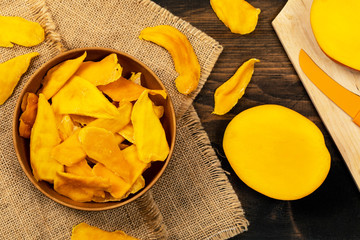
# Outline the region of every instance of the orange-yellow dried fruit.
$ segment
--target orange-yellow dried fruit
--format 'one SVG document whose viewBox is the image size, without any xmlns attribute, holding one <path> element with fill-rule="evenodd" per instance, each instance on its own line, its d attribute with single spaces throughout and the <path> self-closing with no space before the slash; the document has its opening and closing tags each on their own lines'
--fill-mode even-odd
<svg viewBox="0 0 360 240">
<path fill-rule="evenodd" d="M 213 9 L 217 16 L 233 33 L 246 34 L 253 32 L 256 27 L 258 20 L 258 16 L 261 11 L 259 8 L 255 8 L 250 4 L 244 0 L 210 0 L 210 3 Z"/>
<path fill-rule="evenodd" d="M 36 118 L 38 102 L 38 98 L 36 94 L 27 92 L 24 96 L 22 101 L 21 108 L 23 112 L 20 117 L 19 128 L 19 135 L 25 138 L 30 138 L 31 130 Z"/>
<path fill-rule="evenodd" d="M 219 115 L 225 114 L 233 108 L 241 97 L 244 95 L 246 88 L 250 81 L 254 71 L 254 64 L 260 60 L 252 58 L 240 66 L 234 75 L 228 80 L 216 89 L 214 96 L 215 104 L 213 113 Z"/>
<path fill-rule="evenodd" d="M 64 114 L 66 115 L 54 115 L 58 118 L 58 122 L 57 125 L 61 140 L 63 141 L 70 137 L 74 132 L 74 131 L 78 129 L 78 127 L 74 125 L 74 123 L 71 118 L 68 114 Z"/>
<path fill-rule="evenodd" d="M 1 31 L 0 40 L 0 47 L 13 47 L 13 43 L 23 46 L 28 47 L 34 46 L 39 44 L 45 40 L 45 34 L 44 30 L 39 23 L 33 22 L 25 19 L 21 17 L 11 16 L 0 16 L 0 33 Z"/>
<path fill-rule="evenodd" d="M 36 52 L 32 52 L 30 53 L 18 56 L 0 64 L 0 84 L 1 88 L 0 95 L 0 105 L 2 105 L 11 95 L 14 89 L 18 83 L 21 77 L 27 70 L 30 64 L 31 59 L 40 54 Z"/>
<path fill-rule="evenodd" d="M 167 25 L 161 25 L 153 27 L 148 27 L 142 30 L 138 38 L 145 40 L 153 42 L 165 48 L 171 55 L 175 66 L 175 70 L 177 71 L 179 75 L 175 81 L 176 86 L 179 92 L 186 95 L 194 91 L 197 87 L 199 82 L 200 76 L 200 65 L 194 50 L 191 44 L 185 35 L 175 28 L 171 26 Z"/>
</svg>

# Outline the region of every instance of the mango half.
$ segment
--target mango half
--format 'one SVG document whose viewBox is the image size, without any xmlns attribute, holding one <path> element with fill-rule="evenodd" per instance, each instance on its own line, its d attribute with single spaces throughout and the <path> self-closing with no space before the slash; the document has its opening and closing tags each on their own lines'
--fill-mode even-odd
<svg viewBox="0 0 360 240">
<path fill-rule="evenodd" d="M 358 27 L 360 24 L 360 1 L 356 0 L 347 0 L 345 3 L 337 0 L 314 0 L 312 4 L 310 15 L 311 26 L 316 40 L 323 52 L 333 60 L 351 68 L 358 70 L 360 70 L 360 31 L 358 31 Z"/>
<path fill-rule="evenodd" d="M 282 200 L 294 200 L 302 198 L 308 195 L 317 189 L 324 181 L 329 171 L 331 159 L 322 134 L 315 124 L 300 114 L 290 109 L 277 105 L 262 105 L 245 110 L 232 119 L 225 131 L 223 142 L 223 148 L 230 164 L 240 179 L 251 188 L 271 198 Z"/>
</svg>

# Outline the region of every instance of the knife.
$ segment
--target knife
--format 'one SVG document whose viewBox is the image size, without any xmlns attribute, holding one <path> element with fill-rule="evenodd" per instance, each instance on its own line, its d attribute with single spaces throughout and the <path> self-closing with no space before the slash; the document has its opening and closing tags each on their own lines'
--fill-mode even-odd
<svg viewBox="0 0 360 240">
<path fill-rule="evenodd" d="M 359 96 L 348 90 L 339 84 L 325 73 L 308 55 L 302 48 L 299 54 L 299 60 L 300 66 L 303 71 L 308 78 L 310 80 L 314 83 L 319 90 L 320 90 L 331 100 L 339 107 L 350 116 L 352 117 L 353 121 L 356 125 L 360 126 L 360 96 Z"/>
</svg>

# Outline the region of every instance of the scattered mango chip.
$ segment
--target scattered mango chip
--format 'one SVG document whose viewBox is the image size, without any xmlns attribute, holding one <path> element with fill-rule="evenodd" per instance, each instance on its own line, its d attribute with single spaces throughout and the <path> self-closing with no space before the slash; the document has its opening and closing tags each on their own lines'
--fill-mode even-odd
<svg viewBox="0 0 360 240">
<path fill-rule="evenodd" d="M 98 62 L 90 61 L 83 62 L 80 67 L 75 74 L 85 79 L 90 82 L 96 86 L 101 85 L 105 85 L 115 81 L 121 77 L 122 73 L 122 68 L 118 62 L 117 54 L 113 53 Z"/>
<path fill-rule="evenodd" d="M 96 227 L 88 225 L 89 224 L 84 223 L 80 223 L 73 228 L 72 233 L 71 240 L 139 240 L 136 238 L 132 237 L 128 235 L 124 232 L 119 230 L 112 232 L 105 231 Z"/>
<path fill-rule="evenodd" d="M 167 25 L 161 25 L 153 27 L 148 27 L 142 30 L 138 38 L 145 40 L 150 41 L 163 47 L 169 52 L 172 57 L 175 66 L 175 70 L 178 72 L 179 76 L 175 79 L 175 83 L 177 88 L 180 93 L 187 95 L 194 91 L 197 87 L 199 82 L 200 76 L 200 65 L 198 61 L 197 57 L 191 44 L 185 35 L 175 28 L 171 26 Z"/>
<path fill-rule="evenodd" d="M 75 114 L 88 116 L 98 118 L 112 118 L 117 117 L 119 113 L 116 107 L 107 100 L 106 98 L 94 85 L 82 78 L 77 76 L 73 76 L 59 91 L 52 99 L 52 105 L 55 112 L 59 114 Z"/>
<path fill-rule="evenodd" d="M 50 105 L 43 94 L 39 94 L 38 109 L 36 119 L 31 132 L 30 143 L 30 161 L 34 176 L 37 181 L 44 180 L 53 183 L 57 171 L 63 171 L 63 165 L 59 163 L 55 160 L 50 157 L 50 153 L 53 148 L 59 144 L 61 140 L 57 129 L 56 122 L 54 114 Z"/>
<path fill-rule="evenodd" d="M 27 70 L 30 64 L 30 60 L 34 57 L 40 55 L 36 52 L 30 53 L 18 56 L 0 64 L 0 84 L 1 88 L 0 95 L 0 105 L 2 105 L 11 95 L 14 89 L 18 83 L 21 77 Z M 1 15 L 0 18 L 1 20 Z"/>
<path fill-rule="evenodd" d="M 211 5 L 218 18 L 234 33 L 243 34 L 247 34 L 252 32 L 255 30 L 258 20 L 258 16 L 261 11 L 259 8 L 255 8 L 250 4 L 244 0 L 210 0 Z"/>
<path fill-rule="evenodd" d="M 30 138 L 31 130 L 35 121 L 37 112 L 38 101 L 38 97 L 36 94 L 27 92 L 24 96 L 22 101 L 21 108 L 23 112 L 20 117 L 19 128 L 19 135 L 25 138 Z"/>
<path fill-rule="evenodd" d="M 77 58 L 65 61 L 55 66 L 49 70 L 43 80 L 43 87 L 41 91 L 45 96 L 48 100 L 49 99 L 55 95 L 65 84 L 77 70 L 83 62 L 87 55 L 86 51 L 84 54 Z"/>
<path fill-rule="evenodd" d="M 214 96 L 215 101 L 215 105 L 213 113 L 219 115 L 225 114 L 233 108 L 241 97 L 244 95 L 246 88 L 250 81 L 254 71 L 254 64 L 260 60 L 252 58 L 240 66 L 234 75 L 228 80 L 216 89 Z"/>
<path fill-rule="evenodd" d="M 13 43 L 23 46 L 28 47 L 34 46 L 39 44 L 44 41 L 45 37 L 45 33 L 41 25 L 35 22 L 29 21 L 25 19 L 20 17 L 8 16 L 0 16 L 0 29 L 1 33 L 0 42 L 0 47 L 13 47 Z"/>
<path fill-rule="evenodd" d="M 134 129 L 134 139 L 137 146 L 140 160 L 146 163 L 153 161 L 164 161 L 169 153 L 169 146 L 167 142 L 165 131 L 159 119 L 155 113 L 153 108 L 153 104 L 148 95 L 148 91 L 144 91 L 134 105 L 133 110 L 131 115 L 131 119 Z"/>
</svg>

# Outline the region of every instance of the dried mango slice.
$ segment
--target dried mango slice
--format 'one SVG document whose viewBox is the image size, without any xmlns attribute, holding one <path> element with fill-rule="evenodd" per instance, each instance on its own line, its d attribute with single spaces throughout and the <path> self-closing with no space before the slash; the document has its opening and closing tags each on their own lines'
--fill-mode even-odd
<svg viewBox="0 0 360 240">
<path fill-rule="evenodd" d="M 95 118 L 86 116 L 71 114 L 70 116 L 73 121 L 74 122 L 79 124 L 83 126 L 87 125 L 91 122 L 97 119 Z"/>
<path fill-rule="evenodd" d="M 119 230 L 117 230 L 113 232 L 108 232 L 103 230 L 96 227 L 91 226 L 85 223 L 80 223 L 73 228 L 72 233 L 71 240 L 124 240 L 139 240 L 136 238 L 132 237 L 128 235 L 124 232 Z"/>
<path fill-rule="evenodd" d="M 150 163 L 145 163 L 141 161 L 140 161 L 139 157 L 138 150 L 135 144 L 132 144 L 132 145 L 128 147 L 123 150 L 122 151 L 124 158 L 124 165 L 128 171 L 126 174 L 122 176 L 126 181 L 132 184 L 133 184 L 150 165 Z"/>
<path fill-rule="evenodd" d="M 90 61 L 83 62 L 80 67 L 75 74 L 85 79 L 90 82 L 96 86 L 101 85 L 105 85 L 115 81 L 121 77 L 122 73 L 122 67 L 118 63 L 118 59 L 116 53 L 112 53 L 98 62 Z"/>
<path fill-rule="evenodd" d="M 83 159 L 77 163 L 70 166 L 65 166 L 65 172 L 80 176 L 95 176 L 92 170 L 92 169 L 89 165 L 86 159 L 85 158 Z"/>
<path fill-rule="evenodd" d="M 131 119 L 134 129 L 134 136 L 135 142 L 138 148 L 139 157 L 142 162 L 148 163 L 152 161 L 164 161 L 169 153 L 169 146 L 166 138 L 165 131 L 159 119 L 155 113 L 153 109 L 153 104 L 148 96 L 148 92 L 144 91 L 134 105 L 133 110 L 131 115 Z"/>
<path fill-rule="evenodd" d="M 126 198 L 127 198 L 129 194 L 134 194 L 144 188 L 145 184 L 145 180 L 142 175 L 140 175 L 133 185 L 131 187 L 129 190 L 129 192 L 123 197 Z"/>
<path fill-rule="evenodd" d="M 165 25 L 161 25 L 153 27 L 149 27 L 142 30 L 138 38 L 145 40 L 153 42 L 165 48 L 171 55 L 175 66 L 175 70 L 177 71 L 179 75 L 175 81 L 176 86 L 179 92 L 186 95 L 194 91 L 197 87 L 199 82 L 200 76 L 200 65 L 198 61 L 197 57 L 191 44 L 185 35 L 175 28 L 171 26 Z"/>
<path fill-rule="evenodd" d="M 86 51 L 84 54 L 77 58 L 68 60 L 61 63 L 55 66 L 49 70 L 43 80 L 43 87 L 40 92 L 44 94 L 47 99 L 49 99 L 55 95 L 65 84 L 78 69 L 83 62 L 87 55 Z"/>
<path fill-rule="evenodd" d="M 233 108 L 241 97 L 244 95 L 246 88 L 250 81 L 254 71 L 254 64 L 260 60 L 252 58 L 240 66 L 234 75 L 228 80 L 216 89 L 214 96 L 215 101 L 215 105 L 213 113 L 219 115 L 225 114 Z"/>
<path fill-rule="evenodd" d="M 63 165 L 59 163 L 55 160 L 50 157 L 50 153 L 53 148 L 59 144 L 61 140 L 57 129 L 56 122 L 54 114 L 50 105 L 43 94 L 39 94 L 38 109 L 36 119 L 31 132 L 30 143 L 30 161 L 34 176 L 37 181 L 44 180 L 53 183 L 57 171 L 63 171 Z"/>
<path fill-rule="evenodd" d="M 107 168 L 102 164 L 98 163 L 93 167 L 93 171 L 96 176 L 99 176 L 109 180 L 111 186 L 108 190 L 108 191 L 111 195 L 113 197 L 117 199 L 121 199 L 129 190 L 131 186 L 130 184 L 126 182 L 120 177 Z"/>
<path fill-rule="evenodd" d="M 128 124 L 119 131 L 119 134 L 122 136 L 128 141 L 132 143 L 135 143 L 134 134 L 134 129 L 132 124 L 131 122 Z"/>
<path fill-rule="evenodd" d="M 157 94 L 161 95 L 164 99 L 167 97 L 165 90 L 158 90 L 148 89 L 125 78 L 121 77 L 116 81 L 106 85 L 100 86 L 98 86 L 98 88 L 113 100 L 116 101 L 120 102 L 125 101 L 134 101 L 138 99 L 141 94 L 144 90 L 149 90 L 151 95 L 152 94 L 154 95 Z"/>
<path fill-rule="evenodd" d="M 63 165 L 67 166 L 71 166 L 77 163 L 82 160 L 86 158 L 86 153 L 83 149 L 81 143 L 80 143 L 78 138 L 78 134 L 80 130 L 77 130 L 77 131 L 63 142 L 57 146 L 52 149 L 51 153 L 51 157 Z"/>
<path fill-rule="evenodd" d="M 15 87 L 18 83 L 21 77 L 27 70 L 30 64 L 30 60 L 40 54 L 36 52 L 30 53 L 18 56 L 0 64 L 0 84 L 1 88 L 0 95 L 0 105 L 2 105 L 11 95 Z"/>
<path fill-rule="evenodd" d="M 62 140 L 63 141 L 70 137 L 78 127 L 75 126 L 74 123 L 71 118 L 67 113 L 66 115 L 62 115 L 61 119 L 59 121 L 58 125 L 58 129 L 60 136 L 60 137 Z"/>
<path fill-rule="evenodd" d="M 77 76 L 73 76 L 61 89 L 52 99 L 52 105 L 55 112 L 59 114 L 75 114 L 88 116 L 98 118 L 113 118 L 119 115 L 117 108 L 107 100 L 105 96 L 92 84 L 86 80 L 82 78 Z"/>
<path fill-rule="evenodd" d="M 256 27 L 258 20 L 258 16 L 261 11 L 259 8 L 255 8 L 247 2 L 243 0 L 210 0 L 210 3 L 213 9 L 217 16 L 233 33 L 246 34 L 253 32 Z"/>
<path fill-rule="evenodd" d="M 29 21 L 25 19 L 20 17 L 6 16 L 0 16 L 0 29 L 1 33 L 0 38 L 0 47 L 13 47 L 13 43 L 23 46 L 28 47 L 34 46 L 39 44 L 44 41 L 45 37 L 45 33 L 41 25 L 35 22 Z"/>
<path fill-rule="evenodd" d="M 23 112 L 20 117 L 19 128 L 19 135 L 25 138 L 30 138 L 31 132 L 31 130 L 36 118 L 38 102 L 38 97 L 36 94 L 27 92 L 24 96 L 22 101 L 21 108 Z"/>
<path fill-rule="evenodd" d="M 138 73 L 132 72 L 130 77 L 129 80 L 139 85 L 141 85 L 141 72 L 136 72 Z"/>
<path fill-rule="evenodd" d="M 57 172 L 54 181 L 54 189 L 59 193 L 70 198 L 71 199 L 78 202 L 87 202 L 92 200 L 93 196 L 97 194 L 100 191 L 105 191 L 110 188 L 110 183 L 105 179 L 101 177 L 95 176 L 87 177 L 89 176 L 80 176 L 69 173 L 61 172 Z"/>
</svg>

